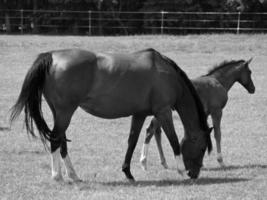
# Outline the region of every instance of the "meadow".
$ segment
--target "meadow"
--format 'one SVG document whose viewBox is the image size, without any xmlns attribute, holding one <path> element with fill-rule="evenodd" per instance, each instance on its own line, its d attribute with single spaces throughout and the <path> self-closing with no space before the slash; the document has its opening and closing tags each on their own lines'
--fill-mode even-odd
<svg viewBox="0 0 267 200">
<path fill-rule="evenodd" d="M 267 35 L 262 34 L 250 35 L 214 34 L 216 35 L 160 36 L 91 37 L 57 36 L 37 36 L 33 35 L 17 36 L 0 35 L 0 199 L 6 200 L 31 199 L 76 199 L 109 199 L 208 199 L 267 199 L 267 70 Z M 23 114 L 10 129 L 8 121 L 9 110 L 15 102 L 19 94 L 23 80 L 27 71 L 38 54 L 46 51 L 65 48 L 79 48 L 86 49 L 96 52 L 131 52 L 147 48 L 154 48 L 172 59 L 192 78 L 206 73 L 209 68 L 225 60 L 248 59 L 254 57 L 250 67 L 252 71 L 252 77 L 256 87 L 256 94 L 250 95 L 240 84 L 235 84 L 229 93 L 229 100 L 224 112 L 222 123 L 222 147 L 226 168 L 222 169 L 217 163 L 215 150 L 209 155 L 205 155 L 204 165 L 199 178 L 195 181 L 180 177 L 176 171 L 175 162 L 171 148 L 165 136 L 163 135 L 163 146 L 168 164 L 170 168 L 166 170 L 160 165 L 159 156 L 153 139 L 149 150 L 148 171 L 143 171 L 140 166 L 139 161 L 141 147 L 144 140 L 144 133 L 151 117 L 148 117 L 142 130 L 131 164 L 131 169 L 137 183 L 129 183 L 121 171 L 121 166 L 125 155 L 130 124 L 130 118 L 124 118 L 113 120 L 107 120 L 94 117 L 78 109 L 74 115 L 70 126 L 67 131 L 67 137 L 73 141 L 69 143 L 69 152 L 76 170 L 83 182 L 79 184 L 64 182 L 58 183 L 51 180 L 50 157 L 39 140 L 27 136 L 23 123 Z M 183 129 L 177 113 L 173 113 L 175 126 L 179 140 L 183 135 Z M 52 117 L 50 111 L 44 101 L 43 111 L 48 124 L 52 126 Z M 213 146 L 215 147 L 215 141 L 212 133 Z"/>
</svg>

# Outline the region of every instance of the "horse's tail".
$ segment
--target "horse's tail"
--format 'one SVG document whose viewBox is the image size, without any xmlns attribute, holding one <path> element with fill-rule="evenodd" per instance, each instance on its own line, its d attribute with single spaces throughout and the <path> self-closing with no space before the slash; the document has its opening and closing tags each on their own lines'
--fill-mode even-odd
<svg viewBox="0 0 267 200">
<path fill-rule="evenodd" d="M 28 72 L 23 83 L 21 91 L 16 103 L 11 109 L 10 122 L 11 123 L 17 118 L 23 109 L 25 113 L 25 118 L 24 122 L 26 127 L 27 133 L 33 135 L 31 136 L 36 137 L 34 131 L 33 122 L 34 122 L 39 132 L 40 138 L 45 145 L 47 140 L 51 141 L 51 131 L 48 126 L 44 119 L 42 111 L 42 96 L 44 88 L 45 80 L 46 75 L 49 70 L 52 63 L 52 54 L 49 52 L 46 53 L 39 54 L 39 55 Z"/>
</svg>

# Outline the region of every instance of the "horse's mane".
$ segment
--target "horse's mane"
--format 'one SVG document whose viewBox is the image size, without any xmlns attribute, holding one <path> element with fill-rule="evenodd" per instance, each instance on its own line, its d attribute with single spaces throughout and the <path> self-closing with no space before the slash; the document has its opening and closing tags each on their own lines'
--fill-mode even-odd
<svg viewBox="0 0 267 200">
<path fill-rule="evenodd" d="M 207 74 L 203 76 L 207 76 L 212 74 L 217 71 L 230 65 L 234 65 L 243 63 L 244 62 L 246 61 L 244 60 L 233 60 L 227 61 L 229 60 L 224 60 L 224 61 L 217 65 L 216 65 L 210 69 L 209 69 Z"/>
<path fill-rule="evenodd" d="M 203 104 L 202 103 L 197 93 L 195 88 L 190 80 L 184 71 L 171 59 L 166 56 L 161 54 L 155 50 L 153 49 L 148 49 L 149 51 L 153 51 L 157 54 L 161 56 L 161 58 L 165 61 L 177 71 L 181 76 L 184 81 L 188 87 L 194 99 L 196 104 L 197 110 L 199 114 L 200 125 L 203 130 L 208 130 L 209 128 L 208 124 L 207 123 L 207 116 L 204 110 Z"/>
</svg>

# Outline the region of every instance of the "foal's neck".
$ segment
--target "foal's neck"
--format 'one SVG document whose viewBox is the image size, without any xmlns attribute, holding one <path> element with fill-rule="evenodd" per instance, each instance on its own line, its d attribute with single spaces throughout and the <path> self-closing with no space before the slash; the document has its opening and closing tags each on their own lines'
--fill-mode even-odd
<svg viewBox="0 0 267 200">
<path fill-rule="evenodd" d="M 227 91 L 228 92 L 237 80 L 238 78 L 239 73 L 238 66 L 230 66 L 219 70 L 210 75 L 211 76 L 217 79 L 221 84 Z"/>
</svg>

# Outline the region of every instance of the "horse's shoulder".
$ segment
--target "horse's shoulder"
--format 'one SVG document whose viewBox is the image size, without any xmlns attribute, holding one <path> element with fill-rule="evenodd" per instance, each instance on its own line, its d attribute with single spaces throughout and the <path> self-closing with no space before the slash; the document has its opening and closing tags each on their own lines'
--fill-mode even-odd
<svg viewBox="0 0 267 200">
<path fill-rule="evenodd" d="M 155 50 L 151 48 L 147 49 L 145 49 L 140 51 L 134 52 L 132 55 L 136 58 L 140 58 L 138 59 L 153 61 L 156 53 L 156 50 Z"/>
</svg>

